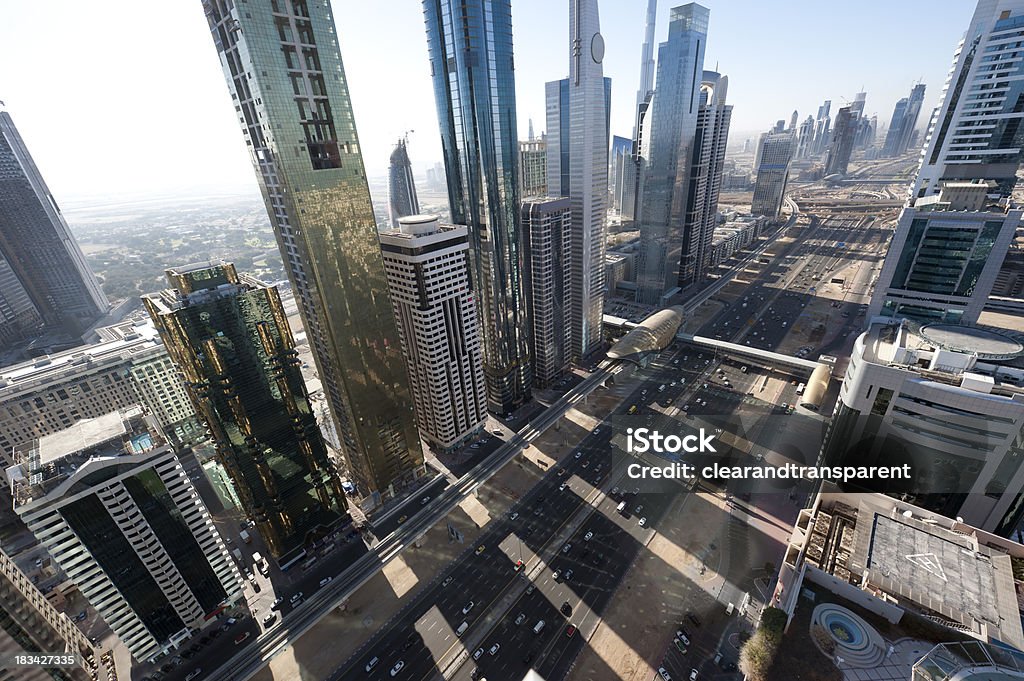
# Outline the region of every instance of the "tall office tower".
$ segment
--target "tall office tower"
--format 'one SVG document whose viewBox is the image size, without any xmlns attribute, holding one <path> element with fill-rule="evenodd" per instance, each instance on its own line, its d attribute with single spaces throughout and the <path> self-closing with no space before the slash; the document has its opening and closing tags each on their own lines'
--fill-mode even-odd
<svg viewBox="0 0 1024 681">
<path fill-rule="evenodd" d="M 548 151 L 547 162 L 548 194 L 552 196 L 568 196 L 570 191 L 571 171 L 570 142 L 570 80 L 565 78 L 560 80 L 547 82 L 545 86 L 545 100 L 547 133 L 546 137 Z M 611 78 L 604 78 L 604 93 L 606 105 L 606 111 L 610 112 Z"/>
<path fill-rule="evenodd" d="M 43 322 L 42 317 L 7 260 L 0 253 L 0 352 L 1 352 L 32 336 L 42 328 Z"/>
<path fill-rule="evenodd" d="M 439 450 L 448 451 L 470 440 L 484 428 L 486 417 L 486 394 L 476 305 L 470 286 L 468 251 L 468 232 L 465 226 L 440 225 L 435 215 L 404 216 L 399 222 L 399 229 L 382 232 L 380 236 L 388 282 L 404 354 L 408 363 L 419 431 L 427 442 Z"/>
<path fill-rule="evenodd" d="M 528 121 L 528 141 L 533 141 L 535 138 L 533 122 L 531 117 Z"/>
<path fill-rule="evenodd" d="M 846 175 L 859 124 L 859 115 L 848 106 L 839 109 L 835 120 L 831 142 L 825 164 L 824 172 L 826 176 L 834 174 Z"/>
<path fill-rule="evenodd" d="M 823 465 L 911 465 L 913 478 L 907 484 L 894 481 L 864 481 L 855 491 L 880 491 L 997 534 L 1008 536 L 1018 527 L 1024 513 L 1020 500 L 1024 485 L 1024 473 L 1018 437 L 1024 424 L 1024 374 L 1019 365 L 1024 350 L 1019 335 L 990 327 L 937 323 L 920 325 L 904 321 L 874 319 L 866 332 L 856 339 L 822 451 Z"/>
<path fill-rule="evenodd" d="M 547 142 L 546 135 L 542 135 L 539 139 L 535 138 L 519 142 L 519 157 L 520 171 L 519 175 L 521 186 L 520 195 L 524 197 L 531 196 L 543 196 L 547 194 Z"/>
<path fill-rule="evenodd" d="M 506 414 L 526 402 L 531 395 L 530 327 L 523 274 L 524 261 L 519 217 L 518 155 L 511 15 L 510 0 L 423 0 L 430 63 L 448 183 L 452 222 L 468 226 L 472 283 L 479 303 L 489 410 Z M 548 135 L 548 157 L 559 149 Z"/>
<path fill-rule="evenodd" d="M 1021 142 L 1021 127 L 1024 109 L 1019 103 L 1021 86 L 1019 80 L 1024 73 L 1024 61 L 1015 45 L 1020 22 L 1024 21 L 1024 0 L 980 0 L 964 38 L 957 47 L 941 98 L 931 123 L 918 176 L 911 190 L 911 197 L 920 197 L 939 193 L 943 181 L 982 179 L 996 181 L 1000 195 L 1008 196 L 1014 187 L 1024 148 Z"/>
<path fill-rule="evenodd" d="M 650 132 L 645 134 L 649 140 L 650 156 L 646 165 L 642 191 L 640 263 L 638 267 L 636 301 L 643 304 L 657 305 L 663 302 L 663 295 L 677 287 L 680 273 L 680 257 L 683 241 L 682 226 L 688 222 L 692 223 L 694 207 L 689 200 L 690 171 L 699 107 L 699 95 L 710 11 L 694 2 L 671 9 L 668 40 L 660 45 L 657 66 L 657 88 L 649 115 L 651 119 Z"/>
<path fill-rule="evenodd" d="M 815 122 L 813 116 L 808 116 L 800 126 L 798 130 L 797 149 L 795 156 L 798 159 L 807 159 L 812 153 L 814 142 L 814 138 Z"/>
<path fill-rule="evenodd" d="M 849 105 L 851 109 L 862 117 L 864 116 L 866 103 L 866 92 L 862 91 L 855 94 L 855 98 Z"/>
<path fill-rule="evenodd" d="M 571 287 L 568 263 L 572 246 L 571 222 L 572 218 L 571 203 L 567 197 L 541 197 L 525 200 L 522 205 L 522 221 L 525 240 L 528 299 L 533 326 L 532 333 L 533 380 L 536 387 L 541 388 L 549 385 L 562 376 L 569 366 L 569 350 L 571 339 Z"/>
<path fill-rule="evenodd" d="M 957 324 L 972 324 L 977 322 L 991 292 L 1024 211 L 997 200 L 998 186 L 995 181 L 945 181 L 938 194 L 920 198 L 904 208 L 899 219 L 869 305 L 869 316 L 906 317 L 921 321 L 931 320 Z"/>
<path fill-rule="evenodd" d="M 12 449 L 69 427 L 82 419 L 99 417 L 115 409 L 126 409 L 135 405 L 144 405 L 157 421 L 162 431 L 176 447 L 205 437 L 205 428 L 200 425 L 185 388 L 153 324 L 126 322 L 120 325 L 98 328 L 102 341 L 0 369 L 0 462 L 7 462 Z"/>
<path fill-rule="evenodd" d="M 7 469 L 15 511 L 137 660 L 148 660 L 192 637 L 194 632 L 215 623 L 214 613 L 242 598 L 241 577 L 196 490 L 153 418 L 137 408 L 79 422 L 72 428 L 40 439 L 15 451 L 15 465 Z"/>
<path fill-rule="evenodd" d="M 569 261 L 571 292 L 571 334 L 570 359 L 585 362 L 601 347 L 604 292 L 604 268 L 607 219 L 610 85 L 603 76 L 604 40 L 600 32 L 598 0 L 569 0 L 569 76 L 568 80 L 569 126 L 569 184 L 567 194 L 564 185 L 559 195 L 569 195 L 572 208 L 571 228 L 572 244 Z"/>
<path fill-rule="evenodd" d="M 391 155 L 388 175 L 389 217 L 392 228 L 397 228 L 399 218 L 410 215 L 416 215 L 420 212 L 411 163 L 407 150 L 407 140 L 404 136 L 397 143 Z"/>
<path fill-rule="evenodd" d="M 678 287 L 685 288 L 700 281 L 710 265 L 711 247 L 717 222 L 717 210 L 722 181 L 732 106 L 726 104 L 728 77 L 712 71 L 704 71 L 702 78 L 694 154 L 690 195 L 694 205 L 693 222 L 684 225 L 684 231 Z"/>
<path fill-rule="evenodd" d="M 622 215 L 624 188 L 624 180 L 627 179 L 626 168 L 632 163 L 632 139 L 613 135 L 609 161 L 609 180 L 611 199 L 611 210 Z"/>
<path fill-rule="evenodd" d="M 766 138 L 772 132 L 764 132 L 759 134 L 756 144 L 753 162 L 753 168 L 755 173 L 760 164 Z"/>
<path fill-rule="evenodd" d="M 35 331 L 34 325 L 37 315 L 47 327 L 78 337 L 105 314 L 110 306 L 54 199 L 35 164 L 10 115 L 0 102 L 0 283 L 4 284 L 0 298 L 7 303 L 0 308 L 0 328 L 9 327 L 4 336 L 22 337 Z M 19 284 L 9 289 L 12 274 Z M 12 332 L 16 323 L 23 331 Z"/>
<path fill-rule="evenodd" d="M 12 668 L 0 669 L 0 679 L 8 681 L 88 681 L 93 678 L 89 668 L 98 662 L 96 652 L 86 636 L 68 616 L 58 611 L 7 554 L 0 549 L 0 659 L 9 659 L 12 655 L 42 653 L 79 655 L 79 665 L 58 670 L 21 667 L 16 673 Z"/>
<path fill-rule="evenodd" d="M 276 288 L 249 277 L 240 277 L 231 263 L 209 263 L 167 270 L 169 289 L 142 298 L 184 380 L 196 410 L 208 426 L 216 446 L 218 459 L 229 475 L 246 515 L 255 523 L 273 555 L 285 563 L 310 542 L 346 517 L 346 505 L 338 473 L 330 460 L 310 403 L 290 329 Z"/>
<path fill-rule="evenodd" d="M 330 4 L 300 0 L 252 0 L 241 6 L 221 0 L 203 0 L 211 31 L 239 117 L 275 235 L 295 294 L 349 471 L 361 495 L 371 504 L 414 477 L 422 458 L 405 366 L 387 289 L 374 216 Z"/>
<path fill-rule="evenodd" d="M 796 131 L 798 119 L 799 114 L 797 110 L 794 110 L 791 116 L 789 124 L 789 129 L 795 131 Z"/>
<path fill-rule="evenodd" d="M 788 181 L 791 163 L 796 144 L 795 136 L 791 130 L 769 133 L 766 138 L 760 164 L 757 168 L 757 178 L 752 200 L 751 211 L 752 215 L 763 215 L 772 220 L 778 218 L 783 204 L 785 191 Z"/>
<path fill-rule="evenodd" d="M 818 108 L 815 125 L 814 141 L 811 153 L 817 155 L 825 152 L 830 142 L 831 136 L 831 119 L 830 114 L 831 104 L 831 100 L 825 100 L 822 105 Z"/>
<path fill-rule="evenodd" d="M 911 148 L 911 139 L 915 130 L 921 107 L 924 99 L 925 87 L 924 83 L 917 83 L 913 87 L 908 98 L 897 100 L 883 147 L 883 155 L 889 157 L 898 157 L 908 152 Z"/>
<path fill-rule="evenodd" d="M 626 220 L 635 220 L 639 219 L 641 190 L 646 162 L 644 139 L 643 135 L 648 122 L 647 116 L 654 93 L 654 83 L 656 68 L 654 57 L 654 39 L 657 11 L 657 0 L 648 0 L 645 21 L 644 40 L 642 44 L 640 78 L 636 96 L 634 124 L 632 139 L 632 167 L 623 170 L 624 186 L 622 191 L 623 201 L 621 212 L 622 218 Z"/>
</svg>

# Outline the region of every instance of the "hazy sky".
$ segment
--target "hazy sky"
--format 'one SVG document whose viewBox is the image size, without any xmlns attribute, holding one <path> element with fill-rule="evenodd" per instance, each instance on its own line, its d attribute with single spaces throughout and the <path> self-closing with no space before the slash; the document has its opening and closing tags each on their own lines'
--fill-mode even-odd
<svg viewBox="0 0 1024 681">
<path fill-rule="evenodd" d="M 163 194 L 255 187 L 255 180 L 199 0 L 112 0 L 27 2 L 0 0 L 0 94 L 58 200 L 123 193 Z M 975 3 L 969 0 L 867 1 L 835 5 L 814 0 L 703 0 L 711 10 L 705 68 L 717 67 L 730 78 L 729 102 L 734 105 L 731 142 L 739 141 L 798 110 L 802 119 L 828 97 L 834 110 L 862 87 L 868 92 L 866 112 L 886 127 L 894 104 L 920 78 L 928 86 L 919 126 L 923 126 L 941 90 L 955 46 L 969 22 Z M 409 150 L 417 173 L 440 158 L 440 144 L 429 71 L 421 3 L 416 0 L 336 0 L 332 1 L 367 171 L 372 175 L 384 173 L 392 144 L 405 130 L 411 130 Z M 568 74 L 568 1 L 513 0 L 519 136 L 525 140 L 529 117 L 539 134 L 544 128 L 544 83 Z M 601 22 L 606 42 L 605 75 L 612 77 L 612 134 L 630 135 L 646 0 L 601 0 Z M 680 3 L 660 0 L 656 41 L 665 40 L 670 7 Z"/>
</svg>

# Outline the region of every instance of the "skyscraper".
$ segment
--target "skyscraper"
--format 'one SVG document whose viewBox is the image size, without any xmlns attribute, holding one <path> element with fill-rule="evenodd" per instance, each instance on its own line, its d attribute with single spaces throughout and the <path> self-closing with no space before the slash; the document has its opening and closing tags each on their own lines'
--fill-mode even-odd
<svg viewBox="0 0 1024 681">
<path fill-rule="evenodd" d="M 925 86 L 922 82 L 913 86 L 909 97 L 897 100 L 883 147 L 883 155 L 890 157 L 896 157 L 907 153 L 910 148 L 911 139 L 915 130 L 918 118 L 924 97 Z"/>
<path fill-rule="evenodd" d="M 693 222 L 684 225 L 681 262 L 678 286 L 684 288 L 702 280 L 709 263 L 710 251 L 717 219 L 717 210 L 722 181 L 732 106 L 726 104 L 728 77 L 712 71 L 704 71 L 702 77 L 694 153 L 690 196 L 695 208 L 690 212 Z"/>
<path fill-rule="evenodd" d="M 623 209 L 623 199 L 625 195 L 625 182 L 628 178 L 626 167 L 632 164 L 632 139 L 613 135 L 609 161 L 609 181 L 611 197 L 611 209 L 621 214 Z"/>
<path fill-rule="evenodd" d="M 604 295 L 604 264 L 607 221 L 610 87 L 603 75 L 604 40 L 600 32 L 597 0 L 569 0 L 569 43 L 570 73 L 568 81 L 569 99 L 569 148 L 570 166 L 568 195 L 572 206 L 570 272 L 571 294 L 571 338 L 570 357 L 576 361 L 585 361 L 600 348 L 602 341 L 602 322 Z"/>
<path fill-rule="evenodd" d="M 419 213 L 419 206 L 411 164 L 407 150 L 407 138 L 399 139 L 391 155 L 388 175 L 389 217 L 392 228 L 397 228 L 399 218 Z"/>
<path fill-rule="evenodd" d="M 820 154 L 826 151 L 831 141 L 831 119 L 830 115 L 831 101 L 826 99 L 818 110 L 815 122 L 814 144 L 813 142 L 811 153 L 815 155 Z"/>
<path fill-rule="evenodd" d="M 1024 74 L 1024 63 L 1015 44 L 1024 9 L 1022 0 L 980 0 L 964 38 L 957 47 L 940 101 L 930 125 L 918 177 L 910 191 L 913 198 L 939 193 L 942 181 L 979 179 L 996 181 L 1000 195 L 1008 196 L 1016 183 L 1016 177 L 1024 152 L 1021 134 L 1024 109 L 1019 103 L 1024 90 L 1024 82 L 1018 78 Z"/>
<path fill-rule="evenodd" d="M 765 139 L 760 164 L 757 168 L 757 178 L 752 200 L 751 213 L 755 215 L 763 215 L 772 220 L 778 218 L 782 207 L 796 141 L 793 130 L 768 133 Z"/>
<path fill-rule="evenodd" d="M 195 488 L 152 417 L 137 408 L 79 422 L 73 428 L 41 438 L 15 452 L 16 464 L 7 470 L 16 513 L 138 660 L 148 660 L 192 637 L 194 632 L 209 626 L 218 610 L 242 599 L 241 577 Z"/>
<path fill-rule="evenodd" d="M 470 288 L 467 229 L 463 226 L 440 225 L 436 216 L 418 215 L 399 219 L 399 229 L 382 232 L 380 237 L 386 271 L 404 354 L 407 359 L 419 430 L 426 441 L 440 450 L 449 450 L 463 444 L 482 430 L 486 417 L 486 396 L 476 303 Z"/>
<path fill-rule="evenodd" d="M 519 142 L 520 183 L 521 187 L 520 195 L 524 197 L 533 196 L 542 196 L 547 194 L 547 147 L 546 136 L 542 134 L 542 138 Z"/>
<path fill-rule="evenodd" d="M 835 121 L 832 133 L 831 143 L 825 164 L 824 172 L 826 176 L 834 174 L 845 175 L 857 135 L 859 123 L 859 114 L 854 111 L 851 106 L 839 108 Z"/>
<path fill-rule="evenodd" d="M 86 636 L 68 616 L 58 611 L 28 577 L 4 551 L 0 550 L 0 620 L 4 621 L 0 635 L 0 659 L 9 660 L 11 655 L 44 653 L 57 654 L 78 654 L 80 663 L 76 666 L 59 670 L 23 667 L 17 670 L 17 678 L 13 669 L 4 669 L 10 675 L 0 677 L 12 681 L 88 681 L 93 678 L 88 665 L 97 663 L 96 652 Z"/>
<path fill-rule="evenodd" d="M 53 329 L 78 337 L 108 311 L 109 304 L 54 199 L 35 164 L 10 115 L 0 102 L 0 352 L 6 348 L 5 338 L 16 340 L 32 334 L 38 321 Z"/>
<path fill-rule="evenodd" d="M 632 141 L 632 164 L 623 170 L 623 181 L 621 215 L 626 220 L 637 220 L 639 216 L 642 185 L 646 163 L 646 147 L 644 143 L 644 132 L 649 126 L 647 116 L 653 96 L 656 67 L 654 56 L 654 40 L 657 12 L 657 0 L 648 0 L 645 22 L 644 40 L 641 50 L 641 60 L 640 79 L 636 96 L 635 113 Z"/>
<path fill-rule="evenodd" d="M 376 503 L 393 487 L 410 481 L 422 459 L 405 365 L 390 302 L 371 202 L 330 5 L 299 0 L 252 0 L 243 6 L 218 0 L 202 1 L 251 156 L 274 232 L 296 299 L 350 473 L 361 495 Z"/>
<path fill-rule="evenodd" d="M 510 0 L 423 0 L 430 61 L 448 183 L 449 204 L 453 223 L 468 226 L 473 288 L 479 303 L 489 410 L 505 414 L 530 399 L 530 327 L 523 276 L 524 263 L 520 232 L 517 128 Z M 549 154 L 555 153 L 549 136 Z"/>
<path fill-rule="evenodd" d="M 540 197 L 526 199 L 522 205 L 522 220 L 525 243 L 528 284 L 527 288 L 532 326 L 533 381 L 538 388 L 546 387 L 559 378 L 569 368 L 571 332 L 571 289 L 569 259 L 572 247 L 571 204 L 567 197 Z"/>
<path fill-rule="evenodd" d="M 651 120 L 649 132 L 643 132 L 650 149 L 642 187 L 640 229 L 641 240 L 636 299 L 640 304 L 660 305 L 664 294 L 677 287 L 680 274 L 680 256 L 684 238 L 682 225 L 694 222 L 693 213 L 697 209 L 689 197 L 694 142 L 700 101 L 699 95 L 710 11 L 695 2 L 671 9 L 668 39 L 659 46 L 656 90 L 648 116 Z"/>
<path fill-rule="evenodd" d="M 209 263 L 167 270 L 170 289 L 143 297 L 143 301 L 183 379 L 196 410 L 210 430 L 219 461 L 229 475 L 246 514 L 255 524 L 272 554 L 284 564 L 302 552 L 305 543 L 324 535 L 348 516 L 338 473 L 330 460 L 310 403 L 294 343 L 277 290 L 249 277 L 239 277 L 231 263 Z"/>
<path fill-rule="evenodd" d="M 809 115 L 800 125 L 798 129 L 797 150 L 794 158 L 801 159 L 808 158 L 812 153 L 814 142 L 814 138 L 815 122 L 813 117 Z"/>
</svg>

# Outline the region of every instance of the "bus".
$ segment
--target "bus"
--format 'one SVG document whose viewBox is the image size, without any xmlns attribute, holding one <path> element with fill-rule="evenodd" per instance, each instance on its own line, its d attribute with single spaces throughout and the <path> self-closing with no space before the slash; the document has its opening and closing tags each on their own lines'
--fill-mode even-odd
<svg viewBox="0 0 1024 681">
<path fill-rule="evenodd" d="M 798 395 L 802 395 L 805 389 L 805 383 L 800 383 L 797 388 L 796 390 L 796 394 Z"/>
</svg>

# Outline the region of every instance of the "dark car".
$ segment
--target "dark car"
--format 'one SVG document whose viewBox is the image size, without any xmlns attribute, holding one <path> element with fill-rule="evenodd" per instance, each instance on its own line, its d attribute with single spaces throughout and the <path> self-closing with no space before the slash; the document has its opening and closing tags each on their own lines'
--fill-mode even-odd
<svg viewBox="0 0 1024 681">
<path fill-rule="evenodd" d="M 686 618 L 696 626 L 701 626 L 702 623 L 700 618 L 696 614 L 689 610 L 686 614 Z"/>
<path fill-rule="evenodd" d="M 573 610 L 569 602 L 565 601 L 560 608 L 560 612 L 567 617 L 572 615 Z"/>
</svg>

